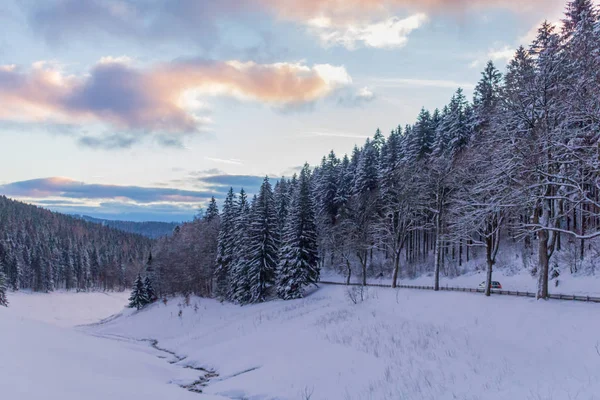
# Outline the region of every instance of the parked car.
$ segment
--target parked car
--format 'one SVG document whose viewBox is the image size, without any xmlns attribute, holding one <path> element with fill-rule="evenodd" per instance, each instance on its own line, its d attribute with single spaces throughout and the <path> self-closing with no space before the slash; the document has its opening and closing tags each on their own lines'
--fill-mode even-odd
<svg viewBox="0 0 600 400">
<path fill-rule="evenodd" d="M 492 281 L 490 287 L 492 289 L 502 289 L 502 285 L 497 281 Z M 485 282 L 484 280 L 479 286 L 480 289 L 484 289 L 485 287 Z"/>
</svg>

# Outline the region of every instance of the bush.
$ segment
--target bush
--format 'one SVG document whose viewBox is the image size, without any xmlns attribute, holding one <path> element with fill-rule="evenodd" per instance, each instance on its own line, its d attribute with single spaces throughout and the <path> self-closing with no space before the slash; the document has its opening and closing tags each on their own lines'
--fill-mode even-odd
<svg viewBox="0 0 600 400">
<path fill-rule="evenodd" d="M 354 304 L 365 301 L 368 295 L 368 288 L 364 286 L 350 286 L 346 291 L 346 295 L 350 301 Z"/>
</svg>

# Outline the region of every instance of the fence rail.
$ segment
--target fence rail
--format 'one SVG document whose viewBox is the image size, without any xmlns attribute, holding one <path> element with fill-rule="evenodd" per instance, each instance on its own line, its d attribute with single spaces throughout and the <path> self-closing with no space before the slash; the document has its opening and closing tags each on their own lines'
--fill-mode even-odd
<svg viewBox="0 0 600 400">
<path fill-rule="evenodd" d="M 555 294 L 548 294 L 550 299 L 574 301 L 600 303 L 600 297 L 577 295 Z M 536 293 L 505 290 L 493 289 L 490 291 L 494 294 L 501 295 L 536 298 Z M 476 288 L 467 288 L 440 286 L 440 291 L 452 291 L 461 292 L 484 293 L 484 289 Z M 396 288 L 422 290 L 434 290 L 433 286 L 398 285 Z M 321 284 L 332 285 L 347 286 L 347 284 L 342 282 L 320 281 Z M 372 283 L 365 286 L 374 287 L 391 288 L 391 285 L 381 284 L 374 284 Z M 350 283 L 349 286 L 363 286 L 359 283 Z"/>
</svg>

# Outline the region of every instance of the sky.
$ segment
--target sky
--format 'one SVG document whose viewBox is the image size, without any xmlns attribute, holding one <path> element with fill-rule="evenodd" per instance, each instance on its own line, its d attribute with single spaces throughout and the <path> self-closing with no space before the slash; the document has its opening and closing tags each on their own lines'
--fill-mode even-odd
<svg viewBox="0 0 600 400">
<path fill-rule="evenodd" d="M 0 131 L 0 194 L 59 211 L 111 219 L 175 221 L 189 220 L 211 197 L 222 198 L 230 186 L 253 193 L 265 177 L 291 176 L 306 162 L 315 166 L 330 149 L 343 156 L 380 128 L 385 133 L 397 126 L 413 123 L 421 107 L 442 108 L 459 86 L 470 96 L 486 62 L 491 59 L 502 71 L 518 46 L 529 44 L 541 21 L 559 22 L 567 0 L 219 0 L 5 0 L 0 3 Z"/>
</svg>

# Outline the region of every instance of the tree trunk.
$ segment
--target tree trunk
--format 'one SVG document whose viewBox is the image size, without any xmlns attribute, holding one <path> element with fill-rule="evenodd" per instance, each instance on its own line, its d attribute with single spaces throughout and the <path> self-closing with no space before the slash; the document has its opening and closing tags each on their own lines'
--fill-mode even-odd
<svg viewBox="0 0 600 400">
<path fill-rule="evenodd" d="M 487 268 L 485 288 L 485 296 L 490 296 L 491 294 L 492 275 L 493 271 L 493 266 L 494 262 L 492 258 L 492 253 L 493 239 L 494 238 L 490 237 L 486 239 L 486 254 Z"/>
<path fill-rule="evenodd" d="M 365 286 L 367 285 L 367 267 L 368 255 L 368 251 L 369 250 L 365 251 L 364 255 L 359 253 L 359 259 L 361 264 L 362 272 L 362 285 Z"/>
<path fill-rule="evenodd" d="M 434 289 L 435 291 L 439 291 L 439 284 L 440 270 L 441 258 L 442 256 L 440 246 L 441 248 L 441 241 L 439 238 L 439 234 L 437 240 L 436 238 L 435 256 L 434 285 Z"/>
<path fill-rule="evenodd" d="M 396 288 L 397 286 L 397 281 L 399 272 L 400 256 L 400 251 L 398 251 L 394 256 L 394 268 L 392 282 L 392 288 Z"/>
<path fill-rule="evenodd" d="M 549 267 L 548 244 L 548 231 L 540 230 L 538 235 L 539 237 L 538 264 L 538 284 L 537 299 L 548 299 L 548 289 Z"/>
<path fill-rule="evenodd" d="M 351 274 L 352 270 L 351 269 L 351 265 L 348 259 L 346 259 L 347 273 L 346 285 L 350 285 L 351 278 Z"/>
</svg>

